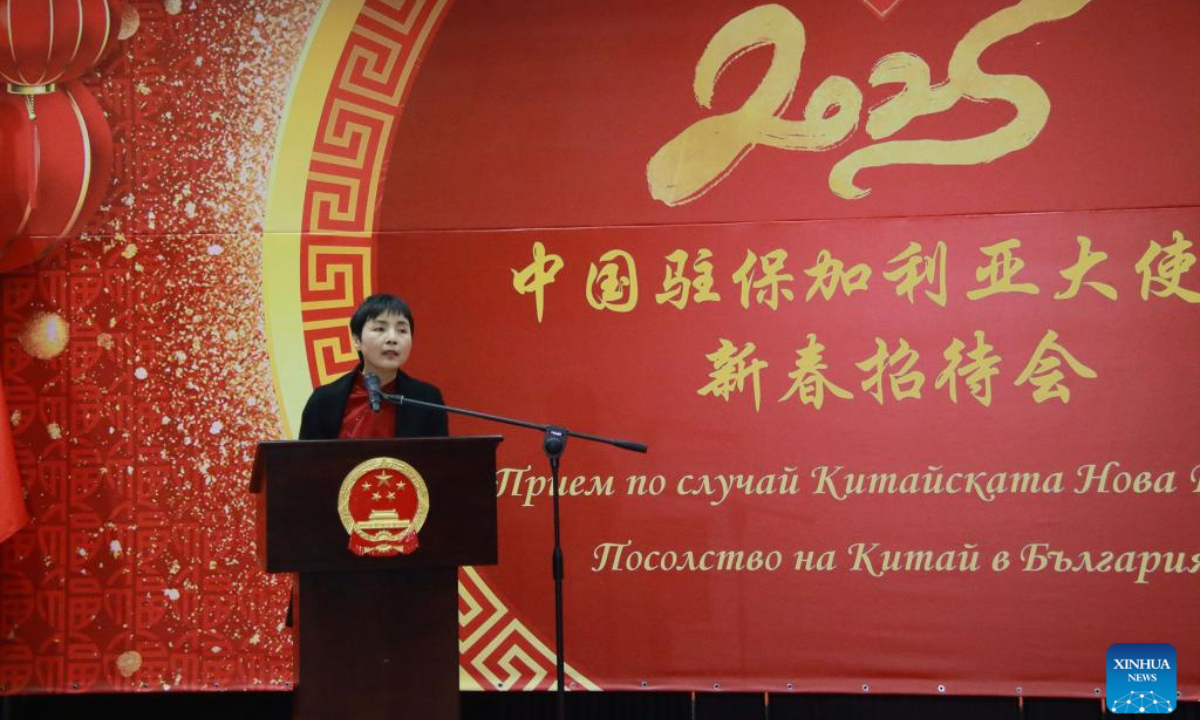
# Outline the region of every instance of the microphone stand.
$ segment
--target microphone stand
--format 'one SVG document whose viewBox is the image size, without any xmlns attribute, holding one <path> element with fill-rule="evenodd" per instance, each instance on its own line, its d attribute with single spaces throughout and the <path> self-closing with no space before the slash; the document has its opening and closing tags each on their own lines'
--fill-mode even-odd
<svg viewBox="0 0 1200 720">
<path fill-rule="evenodd" d="M 543 448 L 549 460 L 552 475 L 553 523 L 554 544 L 552 556 L 552 569 L 555 586 L 555 632 L 557 695 L 557 719 L 565 720 L 565 668 L 563 620 L 564 614 L 563 591 L 564 567 L 560 534 L 559 465 L 569 437 L 610 445 L 633 452 L 646 453 L 648 449 L 646 444 L 571 431 L 559 426 L 540 424 L 408 398 L 402 395 L 379 392 L 379 396 L 384 400 L 401 407 L 407 405 L 444 411 L 494 422 L 522 427 L 542 432 L 544 437 Z"/>
</svg>

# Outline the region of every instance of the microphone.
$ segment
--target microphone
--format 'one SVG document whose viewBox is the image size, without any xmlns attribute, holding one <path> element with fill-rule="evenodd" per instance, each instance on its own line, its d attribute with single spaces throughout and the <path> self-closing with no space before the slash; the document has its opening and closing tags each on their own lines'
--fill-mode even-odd
<svg viewBox="0 0 1200 720">
<path fill-rule="evenodd" d="M 382 397 L 382 391 L 380 379 L 375 373 L 366 373 L 364 376 L 364 382 L 368 391 L 369 403 L 372 411 L 376 413 L 380 412 Z"/>
</svg>

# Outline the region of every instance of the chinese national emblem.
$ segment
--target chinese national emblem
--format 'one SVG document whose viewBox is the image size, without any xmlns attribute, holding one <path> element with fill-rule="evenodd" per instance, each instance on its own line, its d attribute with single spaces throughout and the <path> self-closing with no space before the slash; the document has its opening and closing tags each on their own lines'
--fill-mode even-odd
<svg viewBox="0 0 1200 720">
<path fill-rule="evenodd" d="M 418 533 L 425 521 L 429 507 L 428 490 L 420 474 L 409 464 L 395 458 L 379 457 L 360 463 L 344 479 L 338 496 L 338 510 L 342 523 L 350 537 L 349 548 L 355 555 L 380 557 L 411 553 L 418 548 Z"/>
</svg>

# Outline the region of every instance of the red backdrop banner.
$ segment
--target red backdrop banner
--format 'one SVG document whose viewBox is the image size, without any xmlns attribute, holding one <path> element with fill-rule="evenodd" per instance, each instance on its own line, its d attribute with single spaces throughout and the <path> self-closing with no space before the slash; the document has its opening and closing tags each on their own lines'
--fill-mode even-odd
<svg viewBox="0 0 1200 720">
<path fill-rule="evenodd" d="M 1099 658 L 1117 634 L 1188 644 L 1200 617 L 1187 600 L 1200 572 L 1200 537 L 1185 520 L 1199 491 L 1187 377 L 1200 278 L 1184 274 L 1194 261 L 1198 152 L 1175 109 L 1200 103 L 1195 78 L 1163 71 L 1200 62 L 1189 37 L 1200 25 L 1196 7 L 1177 3 L 1135 8 L 1099 2 L 905 3 L 687 4 L 537 5 L 535 25 L 486 3 L 461 3 L 445 21 L 407 106 L 380 207 L 379 284 L 415 301 L 421 319 L 414 364 L 461 404 L 649 442 L 646 459 L 573 442 L 566 461 L 569 661 L 599 686 L 843 691 L 1089 694 L 1103 683 Z M 548 497 L 536 438 L 504 444 L 499 482 L 505 565 L 481 573 L 547 642 L 554 635 L 545 564 Z M 1183 668 L 1180 687 L 1193 688 L 1200 675 Z M 484 433 L 486 426 L 465 420 L 457 430 Z"/>
</svg>

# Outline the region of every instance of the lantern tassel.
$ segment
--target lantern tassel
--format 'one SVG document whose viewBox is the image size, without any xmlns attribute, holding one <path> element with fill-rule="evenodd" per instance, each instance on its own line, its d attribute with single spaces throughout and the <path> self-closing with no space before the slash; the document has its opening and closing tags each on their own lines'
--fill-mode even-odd
<svg viewBox="0 0 1200 720">
<path fill-rule="evenodd" d="M 40 141 L 33 95 L 26 95 L 27 112 L 31 123 L 30 144 L 30 160 L 28 168 L 28 180 L 29 194 L 28 205 L 31 210 L 37 210 L 38 204 L 40 173 Z"/>
</svg>

